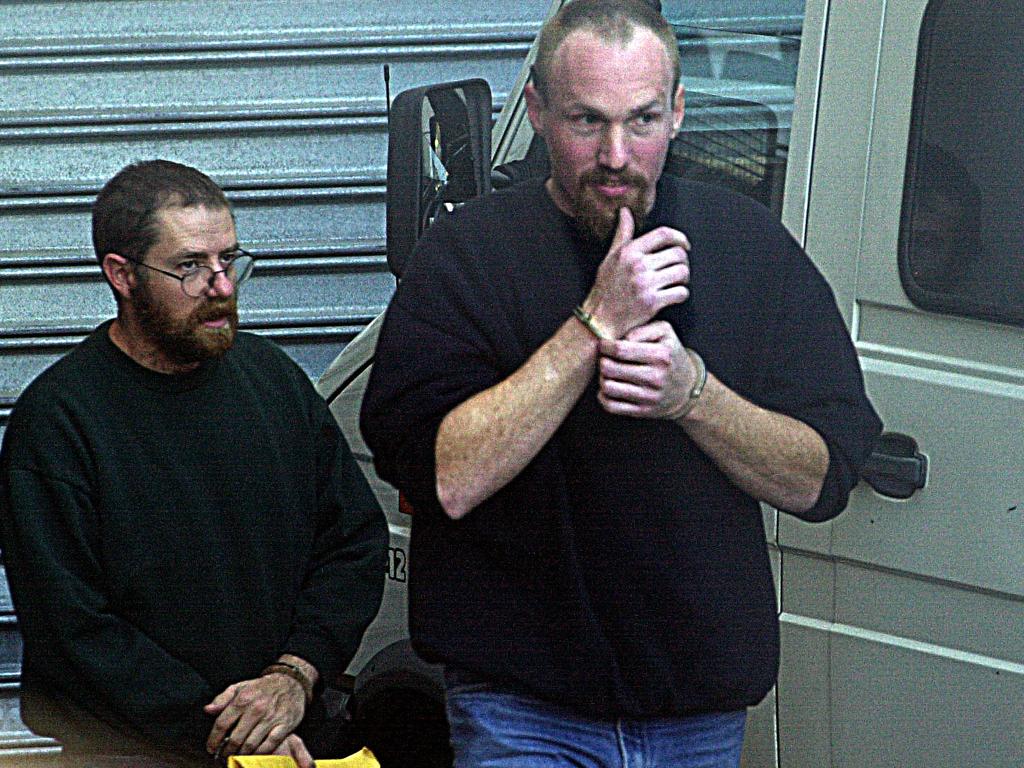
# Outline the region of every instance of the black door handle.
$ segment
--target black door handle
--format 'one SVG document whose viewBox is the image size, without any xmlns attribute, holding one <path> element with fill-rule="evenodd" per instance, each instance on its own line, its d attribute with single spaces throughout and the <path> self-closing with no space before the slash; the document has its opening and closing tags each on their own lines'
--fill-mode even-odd
<svg viewBox="0 0 1024 768">
<path fill-rule="evenodd" d="M 879 438 L 871 454 L 861 470 L 861 477 L 876 491 L 882 495 L 898 499 L 909 499 L 915 491 L 925 486 L 928 472 L 928 458 L 919 452 L 917 442 L 912 437 L 898 433 L 883 433 Z"/>
</svg>

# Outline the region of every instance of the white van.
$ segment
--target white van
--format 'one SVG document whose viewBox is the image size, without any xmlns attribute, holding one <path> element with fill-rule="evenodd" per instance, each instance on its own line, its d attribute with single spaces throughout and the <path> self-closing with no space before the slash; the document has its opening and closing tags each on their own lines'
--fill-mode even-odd
<svg viewBox="0 0 1024 768">
<path fill-rule="evenodd" d="M 775 571 L 782 628 L 782 665 L 778 686 L 751 715 L 744 752 L 744 766 L 922 768 L 1024 766 L 1024 141 L 1024 4 L 1002 0 L 807 0 L 801 36 L 744 34 L 728 30 L 679 29 L 687 98 L 687 116 L 668 163 L 671 171 L 724 183 L 759 199 L 775 211 L 830 281 L 861 356 L 869 392 L 887 430 L 845 512 L 831 523 L 812 525 L 765 508 L 766 535 Z M 534 140 L 521 97 L 529 60 L 488 141 L 489 97 L 481 119 L 476 84 L 456 85 L 465 131 L 450 131 L 439 90 L 397 98 L 392 123 L 392 170 L 416 181 L 411 190 L 389 183 L 389 260 L 398 274 L 419 229 L 473 192 L 487 191 L 489 169 L 496 184 L 522 173 L 543 172 L 543 150 Z M 393 540 L 386 602 L 354 665 L 357 703 L 383 726 L 438 739 L 441 693 L 434 670 L 413 659 L 405 631 L 405 583 L 410 521 L 393 490 L 378 481 L 357 427 L 358 409 L 373 355 L 379 318 L 336 359 L 319 384 L 386 507 Z M 477 155 L 476 172 L 452 166 L 451 142 Z"/>
</svg>

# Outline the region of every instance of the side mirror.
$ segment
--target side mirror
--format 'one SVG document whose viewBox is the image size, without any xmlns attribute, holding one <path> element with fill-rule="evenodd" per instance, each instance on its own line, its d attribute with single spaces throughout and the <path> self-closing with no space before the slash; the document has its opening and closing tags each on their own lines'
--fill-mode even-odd
<svg viewBox="0 0 1024 768">
<path fill-rule="evenodd" d="M 488 83 L 480 78 L 415 88 L 402 92 L 395 99 L 390 109 L 387 181 L 387 258 L 391 272 L 400 278 L 419 236 L 439 215 L 472 198 L 490 191 L 491 92 Z"/>
</svg>

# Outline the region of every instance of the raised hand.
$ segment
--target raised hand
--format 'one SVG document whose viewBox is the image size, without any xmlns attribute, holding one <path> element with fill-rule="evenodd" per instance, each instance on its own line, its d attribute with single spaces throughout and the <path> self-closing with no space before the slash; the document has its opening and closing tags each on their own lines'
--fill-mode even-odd
<svg viewBox="0 0 1024 768">
<path fill-rule="evenodd" d="M 596 324 L 609 337 L 620 338 L 634 328 L 649 321 L 664 307 L 684 302 L 689 296 L 687 285 L 689 278 L 688 251 L 691 245 L 683 232 L 667 227 L 661 227 L 634 239 L 634 219 L 627 207 L 619 211 L 619 222 L 610 248 L 600 267 L 590 293 L 583 303 L 583 309 L 590 314 Z"/>
</svg>

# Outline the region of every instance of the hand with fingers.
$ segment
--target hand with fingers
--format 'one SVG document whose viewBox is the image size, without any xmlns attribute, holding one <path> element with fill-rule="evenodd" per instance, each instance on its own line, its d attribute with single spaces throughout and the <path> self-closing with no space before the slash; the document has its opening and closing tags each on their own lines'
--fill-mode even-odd
<svg viewBox="0 0 1024 768">
<path fill-rule="evenodd" d="M 634 239 L 634 219 L 627 207 L 619 210 L 619 222 L 610 248 L 599 268 L 593 287 L 581 307 L 608 338 L 620 338 L 637 326 L 648 322 L 664 307 L 684 302 L 688 297 L 689 266 L 688 259 L 689 241 L 682 232 L 668 227 L 660 227 Z"/>
<path fill-rule="evenodd" d="M 663 321 L 654 321 L 634 328 L 619 340 L 604 340 L 600 342 L 599 385 L 598 401 L 606 411 L 613 414 L 641 418 L 677 419 L 689 412 L 694 400 L 692 393 L 700 375 L 699 367 L 693 354 L 684 347 L 670 324 Z"/>
<path fill-rule="evenodd" d="M 272 754 L 288 756 L 292 757 L 295 761 L 299 768 L 314 768 L 315 764 L 313 759 L 302 739 L 294 733 L 285 738 L 285 739 Z"/>
<path fill-rule="evenodd" d="M 231 685 L 204 707 L 205 713 L 217 716 L 206 743 L 208 753 L 224 757 L 234 754 L 294 754 L 290 751 L 278 752 L 281 747 L 292 751 L 302 744 L 301 739 L 292 739 L 293 733 L 302 720 L 306 710 L 307 698 L 305 687 L 293 677 L 279 673 L 272 673 Z M 312 759 L 304 763 L 296 758 L 301 768 L 312 768 Z M 305 747 L 301 746 L 299 753 L 305 752 Z"/>
</svg>

